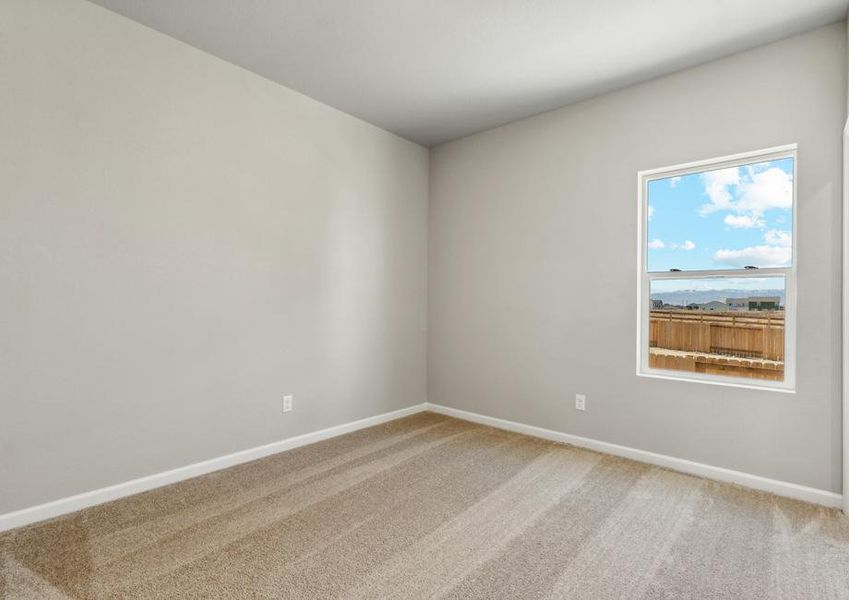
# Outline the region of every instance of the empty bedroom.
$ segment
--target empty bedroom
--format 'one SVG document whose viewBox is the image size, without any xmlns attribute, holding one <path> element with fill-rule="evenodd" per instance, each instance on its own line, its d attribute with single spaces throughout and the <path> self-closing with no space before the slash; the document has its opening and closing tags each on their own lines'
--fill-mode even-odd
<svg viewBox="0 0 849 600">
<path fill-rule="evenodd" d="M 182 599 L 849 600 L 849 85 L 848 0 L 437 0 L 0 0 L 0 600 Z"/>
</svg>

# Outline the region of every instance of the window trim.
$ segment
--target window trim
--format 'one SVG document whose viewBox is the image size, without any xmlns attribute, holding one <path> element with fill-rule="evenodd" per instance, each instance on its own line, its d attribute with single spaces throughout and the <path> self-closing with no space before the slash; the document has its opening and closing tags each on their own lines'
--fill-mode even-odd
<svg viewBox="0 0 849 600">
<path fill-rule="evenodd" d="M 797 238 L 797 194 L 798 144 L 791 144 L 665 167 L 638 171 L 637 178 L 638 231 L 637 238 L 637 308 L 636 375 L 641 377 L 790 393 L 795 393 L 796 357 L 796 273 L 798 261 Z M 793 185 L 791 266 L 787 268 L 763 268 L 756 271 L 741 269 L 726 269 L 672 272 L 649 272 L 647 268 L 648 245 L 648 183 L 654 180 L 774 160 L 793 157 Z M 650 306 L 650 284 L 653 279 L 694 279 L 718 277 L 752 277 L 785 276 L 785 364 L 783 381 L 762 380 L 650 368 L 647 335 L 649 324 L 649 310 L 642 310 Z"/>
</svg>

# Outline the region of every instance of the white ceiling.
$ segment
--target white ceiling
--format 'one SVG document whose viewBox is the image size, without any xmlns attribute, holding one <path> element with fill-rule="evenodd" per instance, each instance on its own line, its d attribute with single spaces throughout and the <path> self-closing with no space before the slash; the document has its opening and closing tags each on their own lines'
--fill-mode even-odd
<svg viewBox="0 0 849 600">
<path fill-rule="evenodd" d="M 823 25 L 844 18 L 849 0 L 92 0 L 99 4 L 205 51 L 421 144 L 433 145 Z"/>
</svg>

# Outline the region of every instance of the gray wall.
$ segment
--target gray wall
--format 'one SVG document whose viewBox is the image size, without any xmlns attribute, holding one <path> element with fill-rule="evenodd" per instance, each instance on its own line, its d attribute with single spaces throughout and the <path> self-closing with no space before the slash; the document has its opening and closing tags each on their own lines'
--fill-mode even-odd
<svg viewBox="0 0 849 600">
<path fill-rule="evenodd" d="M 846 114 L 846 23 L 842 23 L 440 146 L 431 153 L 429 260 L 429 398 L 432 402 L 700 462 L 837 492 L 841 483 L 840 357 L 841 133 Z M 790 394 L 641 378 L 635 376 L 636 296 L 636 171 L 768 147 L 798 141 L 798 394 Z M 586 413 L 574 411 L 574 393 L 588 394 Z"/>
<path fill-rule="evenodd" d="M 843 243 L 842 288 L 843 292 L 842 357 L 843 430 L 842 435 L 844 440 L 849 439 L 849 378 L 847 378 L 846 366 L 849 359 L 849 304 L 849 241 L 849 217 L 846 213 L 849 208 L 849 118 L 844 126 L 843 135 Z M 849 516 L 849 444 L 843 444 L 843 511 Z M 849 87 L 847 93 L 847 117 L 849 117 Z M 847 73 L 849 76 L 849 55 L 847 55 Z M 847 15 L 847 29 L 849 32 L 849 15 Z M 849 52 L 849 43 L 846 50 Z M 846 84 L 849 85 L 849 77 Z"/>
<path fill-rule="evenodd" d="M 79 0 L 0 1 L 0 449 L 0 513 L 85 491 L 425 401 L 426 320 L 427 150 L 104 10 Z M 295 412 L 281 415 L 281 395 L 295 394 Z"/>
</svg>

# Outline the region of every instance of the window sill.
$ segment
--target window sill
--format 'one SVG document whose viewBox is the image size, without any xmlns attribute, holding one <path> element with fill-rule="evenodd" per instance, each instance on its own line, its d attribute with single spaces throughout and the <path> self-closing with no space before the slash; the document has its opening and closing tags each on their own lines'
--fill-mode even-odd
<svg viewBox="0 0 849 600">
<path fill-rule="evenodd" d="M 741 383 L 719 379 L 715 377 L 707 378 L 703 378 L 683 376 L 664 372 L 647 372 L 637 371 L 636 375 L 643 378 L 667 380 L 680 382 L 712 385 L 737 388 L 760 391 L 777 392 L 787 394 L 796 394 L 796 387 L 786 387 L 783 385 L 777 385 Z"/>
</svg>

